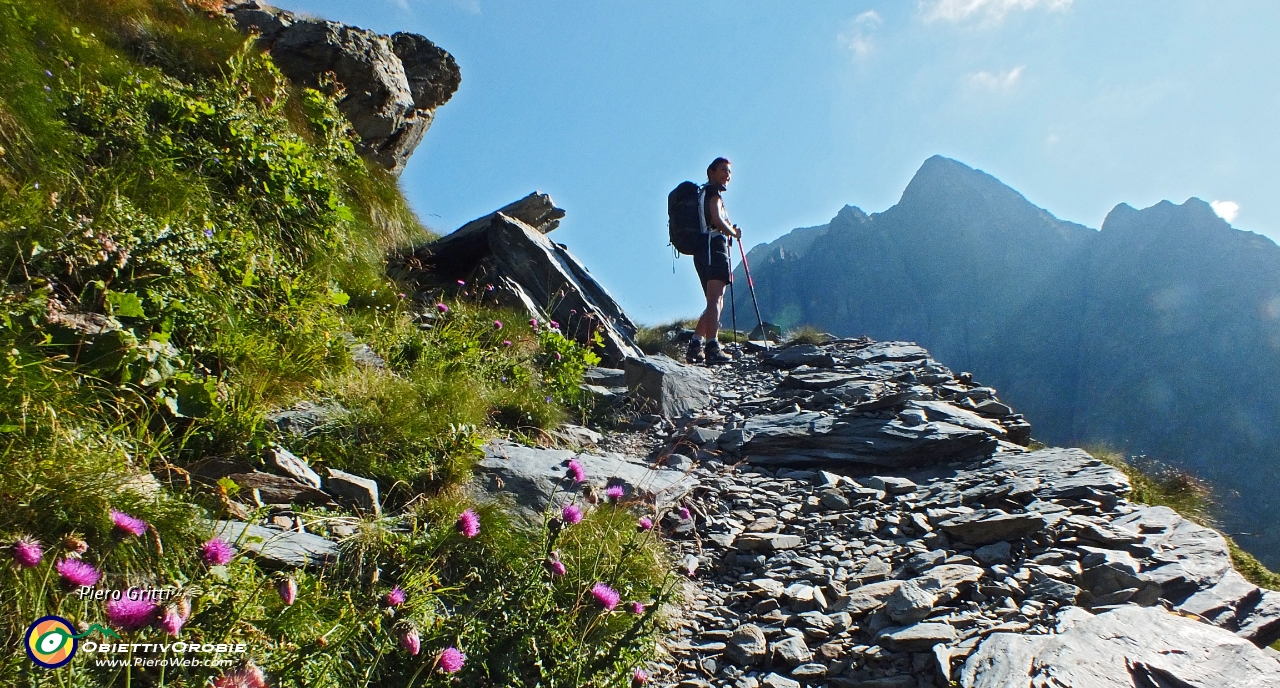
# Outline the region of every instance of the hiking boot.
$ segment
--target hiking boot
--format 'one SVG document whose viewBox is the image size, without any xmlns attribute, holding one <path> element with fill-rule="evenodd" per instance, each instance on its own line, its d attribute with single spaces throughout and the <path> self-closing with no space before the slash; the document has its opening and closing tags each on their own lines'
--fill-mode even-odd
<svg viewBox="0 0 1280 688">
<path fill-rule="evenodd" d="M 718 341 L 713 340 L 707 343 L 705 349 L 705 357 L 707 365 L 715 365 L 729 363 L 735 360 L 724 353 L 721 349 Z"/>
<path fill-rule="evenodd" d="M 686 362 L 689 364 L 696 364 L 702 362 L 704 359 L 702 343 L 694 340 L 690 340 L 686 353 Z"/>
</svg>

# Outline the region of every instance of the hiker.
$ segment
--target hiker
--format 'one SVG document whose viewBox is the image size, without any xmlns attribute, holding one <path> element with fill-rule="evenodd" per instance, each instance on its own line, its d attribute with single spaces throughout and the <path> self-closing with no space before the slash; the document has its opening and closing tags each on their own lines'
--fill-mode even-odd
<svg viewBox="0 0 1280 688">
<path fill-rule="evenodd" d="M 721 349 L 717 338 L 725 290 L 732 279 L 729 260 L 729 238 L 741 239 L 741 229 L 730 223 L 721 196 L 731 178 L 731 163 L 727 158 L 717 157 L 707 168 L 708 182 L 702 187 L 700 196 L 702 231 L 706 238 L 706 248 L 693 253 L 694 262 L 706 300 L 706 307 L 699 320 L 686 353 L 686 362 L 695 363 L 705 361 L 709 364 L 720 364 L 732 361 Z"/>
</svg>

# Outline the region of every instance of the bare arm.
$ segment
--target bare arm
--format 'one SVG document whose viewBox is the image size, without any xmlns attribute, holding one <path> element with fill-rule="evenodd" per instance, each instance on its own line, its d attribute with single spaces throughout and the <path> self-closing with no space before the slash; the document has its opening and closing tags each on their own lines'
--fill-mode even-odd
<svg viewBox="0 0 1280 688">
<path fill-rule="evenodd" d="M 709 195 L 706 200 L 706 207 L 703 214 L 708 217 L 708 230 L 741 239 L 741 230 L 734 225 L 727 224 L 723 218 L 728 214 L 724 212 L 722 199 L 718 196 Z"/>
</svg>

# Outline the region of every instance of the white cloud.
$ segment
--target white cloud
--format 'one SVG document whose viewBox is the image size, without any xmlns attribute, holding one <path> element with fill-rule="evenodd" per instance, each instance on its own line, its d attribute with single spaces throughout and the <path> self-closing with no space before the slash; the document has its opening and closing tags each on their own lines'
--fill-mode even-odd
<svg viewBox="0 0 1280 688">
<path fill-rule="evenodd" d="M 872 38 L 873 31 L 882 23 L 882 19 L 878 13 L 873 10 L 869 10 L 858 15 L 850 21 L 847 29 L 839 34 L 838 40 L 841 45 L 850 51 L 855 59 L 865 58 L 875 50 L 875 44 Z"/>
<path fill-rule="evenodd" d="M 996 92 L 1009 91 L 1016 87 L 1020 81 L 1025 66 L 1019 66 L 1004 72 L 994 72 L 981 71 L 968 76 L 968 80 L 971 86 L 978 88 Z"/>
<path fill-rule="evenodd" d="M 1042 7 L 1050 11 L 1066 11 L 1074 0 L 921 0 L 920 6 L 926 22 L 941 20 L 955 23 L 968 21 L 976 18 L 987 24 L 999 23 L 1010 12 L 1018 10 L 1030 10 Z"/>
<path fill-rule="evenodd" d="M 1240 208 L 1239 204 L 1233 201 L 1223 201 L 1215 200 L 1210 203 L 1213 210 L 1219 217 L 1230 223 L 1236 218 L 1239 212 Z"/>
</svg>

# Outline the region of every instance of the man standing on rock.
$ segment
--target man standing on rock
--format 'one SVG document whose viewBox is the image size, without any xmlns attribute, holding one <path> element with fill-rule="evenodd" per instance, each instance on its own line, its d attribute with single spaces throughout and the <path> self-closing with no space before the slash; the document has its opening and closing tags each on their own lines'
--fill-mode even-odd
<svg viewBox="0 0 1280 688">
<path fill-rule="evenodd" d="M 730 223 L 721 196 L 731 178 L 731 163 L 727 158 L 717 157 L 707 169 L 708 182 L 701 188 L 700 197 L 702 231 L 707 240 L 706 250 L 694 252 L 693 259 L 706 298 L 706 307 L 699 320 L 687 350 L 686 359 L 689 364 L 705 361 L 709 364 L 720 364 L 730 362 L 731 358 L 722 352 L 717 336 L 723 305 L 724 292 L 732 278 L 729 263 L 729 237 L 741 239 L 741 229 Z"/>
</svg>

